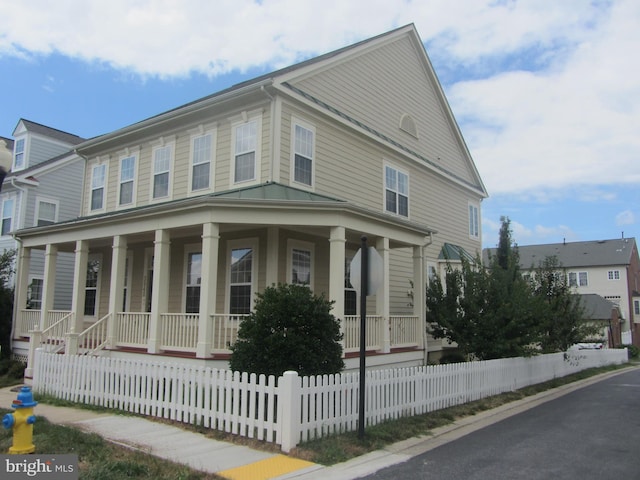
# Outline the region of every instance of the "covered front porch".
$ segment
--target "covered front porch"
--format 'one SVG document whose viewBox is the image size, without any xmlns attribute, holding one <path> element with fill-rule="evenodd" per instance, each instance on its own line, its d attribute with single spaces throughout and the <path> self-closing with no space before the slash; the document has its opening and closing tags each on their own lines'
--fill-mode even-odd
<svg viewBox="0 0 640 480">
<path fill-rule="evenodd" d="M 265 199 L 236 199 L 205 197 L 165 206 L 145 208 L 50 226 L 22 231 L 17 275 L 14 337 L 30 337 L 31 360 L 35 348 L 41 347 L 70 354 L 127 351 L 159 355 L 179 355 L 202 359 L 226 359 L 242 321 L 250 312 L 257 292 L 277 283 L 301 283 L 334 302 L 333 313 L 342 323 L 344 354 L 348 356 L 359 350 L 360 313 L 354 290 L 348 282 L 350 261 L 359 246 L 360 238 L 365 233 L 383 258 L 384 281 L 375 296 L 370 297 L 367 306 L 367 350 L 379 354 L 424 349 L 424 250 L 430 239 L 430 230 L 388 216 L 372 214 L 342 202 L 310 197 L 295 203 Z M 29 272 L 31 252 L 37 248 L 45 252 L 41 297 L 35 302 L 30 299 Z M 56 260 L 60 252 L 73 252 L 75 260 L 72 285 L 56 285 Z M 70 309 L 53 310 L 54 298 L 66 289 L 70 291 Z M 407 296 L 411 284 L 422 287 L 413 289 L 413 300 Z M 41 308 L 25 308 L 36 303 Z"/>
</svg>

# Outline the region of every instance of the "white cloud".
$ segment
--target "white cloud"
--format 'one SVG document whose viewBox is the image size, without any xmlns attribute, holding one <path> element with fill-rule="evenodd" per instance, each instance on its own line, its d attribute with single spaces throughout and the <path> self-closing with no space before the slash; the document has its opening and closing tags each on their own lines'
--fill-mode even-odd
<svg viewBox="0 0 640 480">
<path fill-rule="evenodd" d="M 611 11 L 578 32 L 568 28 L 565 43 L 575 45 L 562 50 L 561 58 L 543 70 L 498 72 L 486 78 L 459 83 L 451 88 L 450 97 L 486 185 L 490 193 L 517 192 L 535 189 L 563 188 L 568 185 L 583 184 L 638 183 L 640 179 L 640 163 L 637 158 L 640 147 L 640 139 L 633 131 L 640 122 L 640 71 L 629 62 L 629 52 L 637 50 L 640 46 L 637 23 L 640 18 L 640 3 L 628 1 L 613 2 Z"/>
<path fill-rule="evenodd" d="M 634 213 L 630 210 L 626 210 L 616 215 L 616 226 L 632 225 L 636 223 L 635 217 Z"/>
<path fill-rule="evenodd" d="M 606 2 L 523 0 L 519 1 L 457 0 L 453 9 L 450 0 L 216 0 L 123 0 L 97 1 L 73 0 L 16 2 L 0 0 L 0 54 L 29 58 L 56 53 L 144 76 L 175 77 L 198 73 L 212 76 L 255 68 L 275 69 L 411 22 L 415 23 L 437 68 L 447 78 L 447 94 L 490 194 L 525 194 L 532 198 L 553 198 L 553 189 L 561 190 L 570 185 L 592 185 L 640 182 L 640 136 L 636 135 L 640 117 L 640 72 L 631 56 L 640 49 L 640 2 L 629 0 Z"/>
</svg>

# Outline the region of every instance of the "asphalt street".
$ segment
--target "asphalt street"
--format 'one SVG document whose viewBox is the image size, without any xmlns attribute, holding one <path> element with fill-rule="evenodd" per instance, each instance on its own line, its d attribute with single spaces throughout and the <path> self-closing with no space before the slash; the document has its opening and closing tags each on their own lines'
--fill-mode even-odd
<svg viewBox="0 0 640 480">
<path fill-rule="evenodd" d="M 489 426 L 415 457 L 408 461 L 385 469 L 363 478 L 381 480 L 411 479 L 444 480 L 460 479 L 473 480 L 553 479 L 558 480 L 611 480 L 640 478 L 640 370 L 635 369 L 580 389 Z"/>
</svg>

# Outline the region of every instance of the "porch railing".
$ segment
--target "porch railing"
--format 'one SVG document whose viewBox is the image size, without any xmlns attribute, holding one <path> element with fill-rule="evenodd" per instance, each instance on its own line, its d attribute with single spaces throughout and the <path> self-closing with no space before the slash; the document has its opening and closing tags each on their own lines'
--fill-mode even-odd
<svg viewBox="0 0 640 480">
<path fill-rule="evenodd" d="M 231 353 L 230 347 L 234 344 L 237 339 L 239 327 L 241 323 L 248 315 L 244 314 L 213 314 L 213 331 L 212 348 L 214 354 L 226 354 Z"/>
<path fill-rule="evenodd" d="M 19 311 L 19 317 L 16 323 L 16 328 L 15 335 L 18 337 L 28 337 L 30 331 L 34 330 L 38 330 L 40 326 L 41 310 L 28 309 L 24 309 Z"/>
<path fill-rule="evenodd" d="M 107 314 L 89 327 L 79 334 L 69 334 L 69 345 L 70 353 L 76 353 L 93 354 L 105 347 L 107 343 L 107 326 L 112 314 Z"/>
<path fill-rule="evenodd" d="M 146 312 L 120 312 L 115 315 L 116 322 L 115 329 L 116 342 L 115 343 L 117 347 L 125 347 L 146 348 L 148 344 L 149 333 L 150 313 Z"/>
<path fill-rule="evenodd" d="M 423 333 L 422 329 L 427 327 L 422 325 L 417 316 L 390 316 L 389 322 L 390 334 L 390 344 L 391 348 L 423 347 Z"/>
<path fill-rule="evenodd" d="M 42 331 L 37 333 L 39 334 L 39 345 L 36 345 L 36 348 L 42 348 L 46 351 L 51 352 L 58 352 L 63 350 L 65 345 L 65 335 L 70 329 L 71 323 L 74 317 L 73 312 L 65 312 L 65 314 L 58 319 Z M 59 311 L 49 313 L 59 314 L 63 312 Z M 54 315 L 54 319 L 60 315 Z"/>
<path fill-rule="evenodd" d="M 171 313 L 165 313 L 161 315 L 161 348 L 167 350 L 189 352 L 195 352 L 197 347 L 199 322 L 199 314 Z"/>
<path fill-rule="evenodd" d="M 384 343 L 384 320 L 382 316 L 366 315 L 366 350 L 382 350 Z M 343 340 L 345 353 L 355 352 L 359 351 L 360 345 L 360 316 L 345 316 L 342 326 L 344 335 Z"/>
</svg>

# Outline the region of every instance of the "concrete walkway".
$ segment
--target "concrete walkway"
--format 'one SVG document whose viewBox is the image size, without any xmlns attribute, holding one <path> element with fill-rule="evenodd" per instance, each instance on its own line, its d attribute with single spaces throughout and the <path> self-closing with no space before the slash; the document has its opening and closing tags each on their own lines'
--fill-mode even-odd
<svg viewBox="0 0 640 480">
<path fill-rule="evenodd" d="M 624 369 L 603 374 L 541 393 L 494 409 L 461 419 L 451 424 L 432 431 L 430 435 L 409 439 L 331 467 L 326 467 L 283 455 L 256 450 L 247 447 L 210 439 L 200 434 L 140 417 L 121 415 L 74 408 L 38 404 L 33 411 L 38 416 L 43 416 L 53 423 L 70 425 L 86 431 L 97 433 L 109 441 L 179 463 L 232 480 L 261 480 L 278 479 L 314 480 L 318 479 L 345 480 L 356 479 L 373 473 L 380 469 L 399 463 L 496 422 L 606 378 L 628 371 Z M 17 394 L 16 387 L 0 389 L 0 406 L 9 409 Z"/>
</svg>

